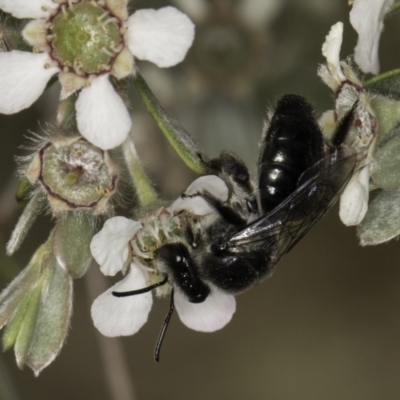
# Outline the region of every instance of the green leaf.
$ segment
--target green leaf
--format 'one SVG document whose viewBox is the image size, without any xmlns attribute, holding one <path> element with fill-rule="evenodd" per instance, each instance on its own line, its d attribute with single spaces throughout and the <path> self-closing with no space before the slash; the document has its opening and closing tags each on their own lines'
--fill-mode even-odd
<svg viewBox="0 0 400 400">
<path fill-rule="evenodd" d="M 370 202 L 367 214 L 364 219 L 358 227 L 358 237 L 359 235 L 361 245 L 365 246 L 370 245 L 375 245 L 386 242 L 400 235 L 400 190 L 393 190 L 391 191 L 382 191 Z"/>
<path fill-rule="evenodd" d="M 388 142 L 374 154 L 374 161 L 371 170 L 371 177 L 375 185 L 383 189 L 390 190 L 400 188 L 400 137 L 396 137 Z"/>
<path fill-rule="evenodd" d="M 42 268 L 43 260 L 48 256 L 50 248 L 49 250 L 49 242 L 40 247 L 32 258 L 28 266 L 10 283 L 8 287 L 3 290 L 0 295 L 0 328 L 4 326 L 23 300 L 26 294 L 30 292 L 35 287 L 42 275 Z"/>
<path fill-rule="evenodd" d="M 31 297 L 31 292 L 28 292 L 22 300 L 13 316 L 11 318 L 6 328 L 2 338 L 3 344 L 3 351 L 5 351 L 12 347 L 15 343 L 17 339 L 20 327 L 22 323 L 24 316 L 29 304 Z"/>
<path fill-rule="evenodd" d="M 128 139 L 124 142 L 122 146 L 125 162 L 126 162 L 131 179 L 136 192 L 137 197 L 141 207 L 146 207 L 151 205 L 157 202 L 157 196 L 155 191 L 141 164 L 136 151 L 132 138 L 128 136 Z"/>
<path fill-rule="evenodd" d="M 91 216 L 75 212 L 69 212 L 66 217 L 58 221 L 55 229 L 54 244 L 55 255 L 59 264 L 67 271 L 72 278 L 79 278 L 84 275 L 89 267 L 92 258 L 90 250 L 90 245 L 94 232 L 94 222 Z"/>
<path fill-rule="evenodd" d="M 394 100 L 387 97 L 381 96 L 374 96 L 371 100 L 371 106 L 374 112 L 377 119 L 379 130 L 376 143 L 375 150 L 379 149 L 390 140 L 396 136 L 400 136 L 399 121 L 400 123 L 400 101 Z"/>
<path fill-rule="evenodd" d="M 25 301 L 23 301 L 23 308 L 19 307 L 15 315 L 10 322 L 10 328 L 6 330 L 6 334 L 9 329 L 11 333 L 17 331 L 18 333 L 16 337 L 14 349 L 17 365 L 21 368 L 23 367 L 31 345 L 31 341 L 35 331 L 44 281 L 46 280 L 44 276 L 32 291 L 25 297 L 29 298 Z"/>
<path fill-rule="evenodd" d="M 170 144 L 178 155 L 190 169 L 199 174 L 203 174 L 207 173 L 206 159 L 197 143 L 194 140 L 188 133 L 170 114 L 160 103 L 152 92 L 139 72 L 137 72 L 134 80 L 136 89 L 139 93 L 147 109 L 150 113 L 160 129 L 163 133 Z"/>
<path fill-rule="evenodd" d="M 33 195 L 26 207 L 24 208 L 23 212 L 18 221 L 11 235 L 11 237 L 7 244 L 6 249 L 8 255 L 12 255 L 19 248 L 37 217 L 43 210 L 46 203 L 43 195 L 41 191 L 37 190 Z"/>
<path fill-rule="evenodd" d="M 72 279 L 62 267 L 56 264 L 47 285 L 43 289 L 42 299 L 37 319 L 36 327 L 25 363 L 33 370 L 36 376 L 47 366 L 53 361 L 60 351 L 66 337 L 72 310 Z"/>
</svg>

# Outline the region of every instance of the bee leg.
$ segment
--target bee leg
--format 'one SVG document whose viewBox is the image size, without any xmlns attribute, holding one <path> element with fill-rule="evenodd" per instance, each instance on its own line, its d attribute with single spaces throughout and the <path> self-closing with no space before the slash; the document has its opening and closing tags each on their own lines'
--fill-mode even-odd
<svg viewBox="0 0 400 400">
<path fill-rule="evenodd" d="M 172 289 L 170 297 L 170 304 L 168 312 L 165 318 L 158 338 L 156 344 L 155 349 L 154 358 L 156 362 L 159 362 L 160 356 L 161 346 L 163 342 L 169 323 L 173 313 L 175 307 L 174 304 L 174 290 Z"/>
<path fill-rule="evenodd" d="M 333 135 L 332 144 L 335 148 L 340 147 L 344 142 L 354 120 L 355 112 L 356 109 L 358 104 L 358 99 L 353 105 L 352 107 L 346 114 L 339 122 L 337 127 Z"/>
<path fill-rule="evenodd" d="M 250 179 L 250 175 L 246 165 L 237 155 L 232 152 L 228 151 L 223 151 L 218 158 L 211 160 L 208 164 L 209 168 L 217 172 L 221 176 L 232 182 L 232 184 L 237 186 L 243 191 L 248 193 L 252 193 L 252 188 L 253 186 Z"/>
</svg>

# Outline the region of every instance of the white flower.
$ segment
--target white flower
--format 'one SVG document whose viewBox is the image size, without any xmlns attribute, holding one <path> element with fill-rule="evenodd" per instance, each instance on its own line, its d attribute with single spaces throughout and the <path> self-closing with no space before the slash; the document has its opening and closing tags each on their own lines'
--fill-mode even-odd
<svg viewBox="0 0 400 400">
<path fill-rule="evenodd" d="M 339 215 L 342 222 L 347 226 L 351 226 L 358 225 L 363 219 L 368 209 L 369 189 L 369 180 L 370 176 L 369 171 L 369 167 L 368 165 L 356 173 L 354 175 L 349 182 L 341 196 L 340 201 L 340 206 Z"/>
<path fill-rule="evenodd" d="M 104 274 L 113 275 L 123 270 L 127 263 L 131 262 L 128 273 L 123 280 L 119 282 L 96 299 L 92 306 L 92 317 L 95 325 L 100 332 L 106 336 L 130 335 L 138 331 L 147 320 L 152 304 L 152 296 L 150 292 L 126 297 L 115 297 L 112 292 L 121 292 L 141 289 L 162 281 L 163 275 L 158 269 L 157 263 L 152 261 L 148 254 L 152 253 L 152 248 L 156 249 L 166 243 L 179 242 L 179 236 L 172 236 L 171 232 L 179 225 L 179 216 L 182 211 L 186 211 L 195 215 L 203 217 L 215 211 L 206 202 L 200 195 L 208 193 L 222 201 L 228 200 L 228 189 L 224 181 L 215 176 L 203 176 L 192 183 L 182 196 L 168 209 L 163 208 L 156 213 L 140 223 L 123 217 L 115 217 L 108 220 L 101 231 L 93 237 L 91 248 L 92 254 Z M 195 304 L 189 302 L 180 288 L 171 280 L 165 285 L 160 287 L 156 294 L 165 295 L 173 285 L 174 292 L 174 301 L 178 315 L 183 323 L 190 328 L 198 331 L 211 332 L 223 328 L 231 319 L 236 308 L 235 296 L 226 293 L 209 284 L 210 293 L 204 302 Z M 172 241 L 161 243 L 160 238 L 161 232 Z"/>
<path fill-rule="evenodd" d="M 327 65 L 332 77 L 337 84 L 340 85 L 340 83 L 346 80 L 346 78 L 343 73 L 340 64 L 340 51 L 342 43 L 343 35 L 343 23 L 339 22 L 332 26 L 328 34 L 322 47 L 322 52 L 323 56 L 327 58 Z"/>
<path fill-rule="evenodd" d="M 394 0 L 354 0 L 352 9 L 350 13 L 350 22 L 359 35 L 357 44 L 355 50 L 354 58 L 356 62 L 364 72 L 376 74 L 379 72 L 379 66 L 378 51 L 380 36 L 383 29 L 383 20 L 385 15 L 393 4 Z"/>
<path fill-rule="evenodd" d="M 322 52 L 328 63 L 319 67 L 318 74 L 329 87 L 335 92 L 335 109 L 325 113 L 320 120 L 325 136 L 329 139 L 335 131 L 338 122 L 343 118 L 355 107 L 353 111 L 353 120 L 358 122 L 352 125 L 343 143 L 358 153 L 360 158 L 369 158 L 368 154 L 373 140 L 376 136 L 376 120 L 370 105 L 370 96 L 363 88 L 361 83 L 355 73 L 347 63 L 339 60 L 343 33 L 343 24 L 338 21 L 331 29 L 322 47 Z M 348 226 L 359 224 L 367 213 L 369 194 L 369 165 L 367 160 L 367 165 L 355 173 L 349 182 L 341 196 L 339 216 L 344 224 Z"/>
<path fill-rule="evenodd" d="M 155 10 L 151 9 L 139 10 L 128 18 L 127 11 L 127 0 L 99 0 L 95 2 L 58 0 L 54 2 L 50 0 L 0 0 L 0 9 L 11 14 L 17 18 L 32 18 L 23 31 L 24 38 L 34 49 L 34 53 L 15 51 L 0 53 L 0 112 L 6 114 L 16 113 L 30 106 L 40 95 L 53 75 L 58 74 L 62 87 L 61 98 L 65 98 L 78 90 L 82 89 L 76 104 L 76 115 L 79 131 L 88 141 L 105 150 L 118 146 L 125 140 L 131 130 L 131 118 L 122 99 L 115 91 L 108 78 L 112 74 L 117 80 L 135 73 L 133 56 L 139 59 L 151 61 L 160 67 L 170 67 L 182 61 L 194 38 L 194 25 L 186 15 L 171 6 Z M 102 43 L 101 49 L 97 43 Z"/>
</svg>

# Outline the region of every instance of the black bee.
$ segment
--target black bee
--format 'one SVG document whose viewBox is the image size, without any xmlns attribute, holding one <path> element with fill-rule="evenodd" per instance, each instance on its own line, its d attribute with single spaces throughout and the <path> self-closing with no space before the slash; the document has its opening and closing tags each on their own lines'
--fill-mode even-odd
<svg viewBox="0 0 400 400">
<path fill-rule="evenodd" d="M 166 277 L 161 283 L 135 292 L 113 293 L 117 296 L 133 295 L 148 291 L 168 281 L 183 292 L 189 301 L 195 303 L 203 302 L 210 293 L 210 284 L 229 293 L 239 293 L 258 283 L 269 275 L 277 263 L 324 215 L 336 202 L 357 167 L 357 155 L 342 144 L 352 123 L 355 106 L 341 121 L 330 144 L 325 144 L 322 133 L 315 118 L 312 106 L 302 97 L 295 95 L 285 95 L 278 101 L 273 115 L 263 135 L 258 163 L 258 175 L 256 184 L 251 181 L 248 169 L 242 161 L 232 153 L 224 152 L 219 157 L 208 164 L 231 188 L 232 195 L 227 202 L 221 202 L 208 192 L 195 194 L 203 197 L 215 211 L 213 218 L 194 223 L 190 218 L 183 220 L 185 237 L 180 241 L 163 245 L 156 251 L 156 258 L 166 272 Z M 155 357 L 158 361 L 161 343 L 174 307 L 172 291 L 170 309 L 157 343 Z"/>
</svg>

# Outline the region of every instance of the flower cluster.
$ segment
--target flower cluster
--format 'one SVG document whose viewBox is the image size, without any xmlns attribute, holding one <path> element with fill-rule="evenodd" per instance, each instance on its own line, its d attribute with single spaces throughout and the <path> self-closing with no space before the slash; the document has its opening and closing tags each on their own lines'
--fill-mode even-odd
<svg viewBox="0 0 400 400">
<path fill-rule="evenodd" d="M 108 220 L 101 231 L 93 237 L 91 251 L 103 274 L 113 276 L 120 272 L 127 274 L 123 280 L 117 283 L 96 299 L 92 307 L 92 317 L 95 325 L 103 335 L 110 336 L 131 335 L 137 332 L 147 320 L 152 304 L 152 295 L 148 293 L 125 297 L 114 297 L 113 292 L 133 291 L 162 282 L 166 272 L 155 255 L 157 249 L 167 243 L 172 243 L 182 240 L 181 222 L 187 215 L 206 218 L 216 212 L 200 194 L 208 191 L 221 200 L 227 200 L 228 189 L 223 180 L 215 176 L 204 176 L 194 181 L 180 198 L 167 208 L 163 208 L 139 222 L 122 217 L 115 217 Z M 174 302 L 181 321 L 190 328 L 199 331 L 210 332 L 223 328 L 231 319 L 236 308 L 234 296 L 213 287 L 210 295 L 202 303 L 191 303 L 175 283 L 170 275 L 167 284 L 156 289 L 156 295 L 161 297 L 171 293 L 171 288 L 175 291 Z"/>
<path fill-rule="evenodd" d="M 157 10 L 139 10 L 129 17 L 127 11 L 127 1 L 111 0 L 88 1 L 84 0 L 62 0 L 58 1 L 44 0 L 31 0 L 28 8 L 22 0 L 15 1 L 0 0 L 0 8 L 17 18 L 29 18 L 34 19 L 26 25 L 22 33 L 27 43 L 33 47 L 33 53 L 16 50 L 0 54 L 0 113 L 13 114 L 30 106 L 42 93 L 52 76 L 58 74 L 62 88 L 61 100 L 80 90 L 80 94 L 76 103 L 76 118 L 79 131 L 88 141 L 104 150 L 113 148 L 119 145 L 126 139 L 131 128 L 131 119 L 123 100 L 113 87 L 109 78 L 122 79 L 135 73 L 134 57 L 152 62 L 161 67 L 170 67 L 182 61 L 193 40 L 194 34 L 194 26 L 187 16 L 171 6 Z"/>
<path fill-rule="evenodd" d="M 21 187 L 27 189 L 27 203 L 6 247 L 10 256 L 18 249 L 37 216 L 48 206 L 56 223 L 46 242 L 37 249 L 28 265 L 0 295 L 0 326 L 5 328 L 3 343 L 5 349 L 14 347 L 18 366 L 28 365 L 37 374 L 54 360 L 64 343 L 72 311 L 73 279 L 84 276 L 94 256 L 105 276 L 121 274 L 125 277 L 94 300 L 91 311 L 94 324 L 102 334 L 112 337 L 135 334 L 147 320 L 155 297 L 171 297 L 170 316 L 174 305 L 182 322 L 193 330 L 211 332 L 223 328 L 231 319 L 236 309 L 235 294 L 265 278 L 286 250 L 274 251 L 303 236 L 292 231 L 291 220 L 279 217 L 279 211 L 295 208 L 290 202 L 307 186 L 303 179 L 315 164 L 294 181 L 294 191 L 272 210 L 261 212 L 260 190 L 255 190 L 246 167 L 233 153 L 223 152 L 220 159 L 210 161 L 187 132 L 161 105 L 140 74 L 135 59 L 149 61 L 162 68 L 172 67 L 184 59 L 194 39 L 194 25 L 186 15 L 174 7 L 138 10 L 128 15 L 128 0 L 0 0 L 0 10 L 10 15 L 0 23 L 0 113 L 13 114 L 31 106 L 46 88 L 58 80 L 61 86 L 56 127 L 49 127 L 46 139 L 37 134 L 37 145 L 20 166 Z M 319 119 L 327 149 L 342 123 L 350 116 L 350 127 L 343 144 L 357 155 L 356 169 L 340 198 L 340 218 L 347 225 L 357 225 L 361 244 L 378 244 L 400 235 L 400 129 L 400 103 L 382 83 L 391 83 L 390 77 L 384 74 L 364 83 L 358 69 L 375 75 L 379 72 L 378 46 L 385 16 L 390 12 L 394 0 L 353 0 L 350 21 L 359 35 L 353 61 L 339 59 L 344 30 L 341 21 L 332 27 L 321 50 L 327 62 L 319 67 L 318 75 L 334 94 L 334 106 Z M 130 134 L 132 128 L 128 84 L 133 82 L 142 101 L 172 147 L 189 168 L 201 175 L 168 207 L 162 207 L 154 189 L 143 168 Z M 237 1 L 231 11 L 240 22 L 233 31 L 228 24 L 220 31 L 220 23 L 225 23 L 227 6 L 200 1 L 174 0 L 203 24 L 200 46 L 209 46 L 211 25 L 206 17 L 214 13 L 214 34 L 228 38 L 227 43 L 237 40 L 240 48 L 232 65 L 232 80 L 238 81 L 237 92 L 245 93 L 242 64 L 248 45 L 282 6 L 280 1 Z M 139 221 L 117 216 L 106 220 L 101 230 L 95 234 L 99 219 L 109 217 L 114 212 L 112 200 L 121 192 L 120 182 L 125 170 L 136 195 L 134 207 L 146 209 Z M 271 252 L 257 249 L 258 258 L 254 257 L 248 230 L 265 219 L 275 215 Z M 211 39 L 214 63 L 204 57 L 201 61 L 222 77 L 220 45 Z M 206 263 L 200 251 L 213 247 L 218 261 Z M 211 264 L 223 277 L 221 285 L 205 267 Z M 211 243 L 213 229 L 226 234 L 218 243 Z M 206 288 L 191 298 L 188 294 L 197 284 Z M 10 32 L 20 34 L 21 41 L 8 41 Z M 319 215 L 299 230 L 303 235 Z M 369 191 L 378 188 L 379 192 L 370 203 Z M 228 253 L 225 270 L 217 263 Z M 246 285 L 229 286 L 236 279 L 246 281 Z M 288 240 L 280 236 L 287 222 Z M 172 252 L 171 248 L 184 248 L 185 255 Z M 256 270 L 262 259 L 269 268 Z M 225 70 L 231 68 L 227 51 Z M 181 268 L 175 275 L 171 265 Z M 243 36 L 240 23 L 247 27 Z M 5 20 L 13 21 L 7 28 Z"/>
</svg>

